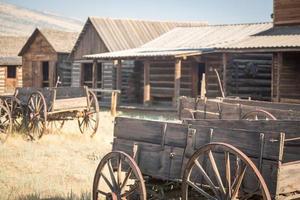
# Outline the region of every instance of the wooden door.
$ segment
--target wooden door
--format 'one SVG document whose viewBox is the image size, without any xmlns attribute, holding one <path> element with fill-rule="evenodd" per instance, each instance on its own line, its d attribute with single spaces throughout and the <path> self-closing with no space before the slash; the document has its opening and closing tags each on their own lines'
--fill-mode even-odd
<svg viewBox="0 0 300 200">
<path fill-rule="evenodd" d="M 42 87 L 42 80 L 43 76 L 42 78 L 41 62 L 33 61 L 32 64 L 32 87 Z"/>
</svg>

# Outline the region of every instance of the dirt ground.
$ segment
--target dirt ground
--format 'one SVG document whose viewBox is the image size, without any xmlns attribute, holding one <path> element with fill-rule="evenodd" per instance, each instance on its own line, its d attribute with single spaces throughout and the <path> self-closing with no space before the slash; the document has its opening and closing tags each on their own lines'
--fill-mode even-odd
<svg viewBox="0 0 300 200">
<path fill-rule="evenodd" d="M 113 128 L 113 119 L 108 112 L 100 112 L 101 125 L 93 139 L 86 135 L 82 135 L 79 130 L 76 121 L 67 122 L 61 131 L 45 135 L 38 142 L 31 142 L 27 141 L 19 134 L 15 134 L 8 139 L 6 143 L 0 146 L 0 200 L 29 199 L 89 199 L 95 170 L 103 155 L 110 151 L 111 147 Z"/>
</svg>

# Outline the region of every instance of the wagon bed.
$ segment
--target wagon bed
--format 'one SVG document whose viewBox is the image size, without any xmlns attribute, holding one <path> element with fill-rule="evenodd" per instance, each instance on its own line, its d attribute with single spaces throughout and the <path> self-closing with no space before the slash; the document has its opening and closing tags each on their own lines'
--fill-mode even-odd
<svg viewBox="0 0 300 200">
<path fill-rule="evenodd" d="M 233 99 L 226 98 L 224 99 L 203 99 L 197 98 L 181 97 L 179 101 L 179 105 L 178 110 L 179 119 L 185 120 L 186 119 L 234 119 L 232 120 L 242 119 L 246 115 L 251 112 L 262 113 L 262 112 L 266 113 L 274 118 L 282 120 L 300 120 L 300 105 L 298 104 L 276 103 L 260 101 Z"/>
<path fill-rule="evenodd" d="M 11 112 L 15 127 L 22 125 L 20 124 L 20 120 L 25 127 L 31 139 L 39 139 L 46 131 L 49 128 L 48 125 L 56 125 L 58 122 L 58 129 L 62 128 L 66 120 L 78 119 L 78 124 L 81 132 L 89 132 L 92 136 L 96 133 L 99 121 L 99 106 L 95 94 L 86 87 L 68 87 L 46 88 L 23 88 L 17 88 L 14 95 L 9 97 L 3 97 L 3 101 L 5 101 L 7 106 Z"/>
<path fill-rule="evenodd" d="M 209 144 L 219 143 L 232 145 L 243 152 L 250 158 L 262 175 L 273 198 L 280 199 L 291 199 L 299 197 L 300 187 L 298 180 L 300 180 L 300 154 L 299 156 L 300 144 L 299 140 L 300 132 L 299 121 L 258 121 L 236 120 L 192 120 L 185 123 L 175 123 L 124 118 L 116 118 L 114 133 L 113 151 L 121 151 L 130 155 L 134 155 L 134 147 L 139 146 L 136 155 L 136 160 L 137 164 L 144 176 L 150 177 L 155 179 L 179 182 L 185 182 L 184 174 L 189 161 L 195 152 L 202 147 Z M 220 162 L 223 158 L 217 152 L 215 158 L 218 164 L 221 176 L 225 175 L 225 171 L 222 171 Z M 244 186 L 250 188 L 254 187 L 250 176 L 243 181 Z M 212 169 L 207 169 L 209 177 L 213 174 Z"/>
</svg>

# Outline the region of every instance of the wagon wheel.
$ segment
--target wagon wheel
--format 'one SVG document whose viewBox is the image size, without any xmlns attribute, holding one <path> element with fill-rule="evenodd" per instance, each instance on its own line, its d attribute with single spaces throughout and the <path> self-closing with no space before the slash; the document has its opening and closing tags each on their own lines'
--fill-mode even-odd
<svg viewBox="0 0 300 200">
<path fill-rule="evenodd" d="M 0 142 L 3 143 L 7 140 L 8 136 L 12 131 L 12 119 L 9 111 L 5 106 L 1 104 L 0 107 Z"/>
<path fill-rule="evenodd" d="M 183 200 L 191 199 L 195 195 L 209 199 L 223 200 L 224 199 L 258 199 L 271 200 L 270 194 L 265 181 L 253 162 L 241 151 L 231 145 L 223 143 L 211 143 L 202 147 L 194 153 L 186 166 L 183 178 L 182 188 Z M 249 178 L 251 176 L 251 188 L 246 188 L 242 182 Z M 258 189 L 253 193 L 253 184 L 255 188 L 258 184 L 259 185 Z"/>
<path fill-rule="evenodd" d="M 45 99 L 42 93 L 38 92 L 33 92 L 30 96 L 28 100 L 27 107 L 27 114 L 26 114 L 28 126 L 28 134 L 31 140 L 36 140 L 42 137 L 42 136 L 45 132 L 47 127 L 47 107 Z"/>
<path fill-rule="evenodd" d="M 93 184 L 93 200 L 98 200 L 102 199 L 111 200 L 120 200 L 131 199 L 146 200 L 146 192 L 144 180 L 141 172 L 135 161 L 130 156 L 123 152 L 118 151 L 114 151 L 107 154 L 100 162 L 96 171 Z"/>
<path fill-rule="evenodd" d="M 50 130 L 48 131 L 51 131 L 53 133 L 60 131 L 63 127 L 65 123 L 65 120 L 52 120 L 54 121 L 50 121 L 48 122 L 49 126 L 48 124 Z"/>
<path fill-rule="evenodd" d="M 98 101 L 96 96 L 93 92 L 89 91 L 89 95 L 88 96 L 89 100 L 89 104 L 88 108 L 83 111 L 83 116 L 79 118 L 78 119 L 78 123 L 81 133 L 86 133 L 91 135 L 91 137 L 93 137 L 97 131 L 99 123 L 99 106 Z"/>
<path fill-rule="evenodd" d="M 4 101 L 4 103 L 8 110 L 10 111 L 13 125 L 13 129 L 16 131 L 19 131 L 22 125 L 23 115 L 23 109 L 19 100 L 15 97 L 9 97 L 11 98 L 6 98 Z"/>
<path fill-rule="evenodd" d="M 263 110 L 255 110 L 248 112 L 242 116 L 242 119 L 251 120 L 277 120 L 277 118 L 273 115 L 267 111 Z"/>
</svg>

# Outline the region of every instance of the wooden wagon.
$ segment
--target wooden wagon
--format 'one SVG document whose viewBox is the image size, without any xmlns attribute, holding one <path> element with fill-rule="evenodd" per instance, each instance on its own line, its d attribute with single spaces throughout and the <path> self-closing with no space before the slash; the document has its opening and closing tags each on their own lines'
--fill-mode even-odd
<svg viewBox="0 0 300 200">
<path fill-rule="evenodd" d="M 255 121 L 243 120 L 193 120 L 182 123 L 174 123 L 159 121 L 142 120 L 127 118 L 116 118 L 114 133 L 113 151 L 105 156 L 101 161 L 96 171 L 93 186 L 93 199 L 169 199 L 163 195 L 165 191 L 153 183 L 160 181 L 174 188 L 177 183 L 181 183 L 181 199 L 198 199 L 202 197 L 209 199 L 290 199 L 299 198 L 300 192 L 300 170 L 299 121 L 286 121 L 276 120 L 272 121 L 260 120 Z"/>
<path fill-rule="evenodd" d="M 186 119 L 232 119 L 234 120 L 255 117 L 259 119 L 267 119 L 272 120 L 276 119 L 289 120 L 300 120 L 300 105 L 298 104 L 274 103 L 261 101 L 257 101 L 236 99 L 225 98 L 215 99 L 203 99 L 197 98 L 181 97 L 179 101 L 179 105 L 178 109 L 179 119 L 185 120 Z"/>
<path fill-rule="evenodd" d="M 50 123 L 58 122 L 58 128 L 62 128 L 66 120 L 78 119 L 78 124 L 79 128 L 82 133 L 87 132 L 93 136 L 97 131 L 99 120 L 99 105 L 95 94 L 86 87 L 60 87 L 56 88 L 17 88 L 15 94 L 12 96 L 3 98 L 3 100 L 12 114 L 12 116 L 14 127 L 18 128 L 23 124 L 26 129 L 28 134 L 31 139 L 39 139 L 46 131 Z"/>
</svg>

